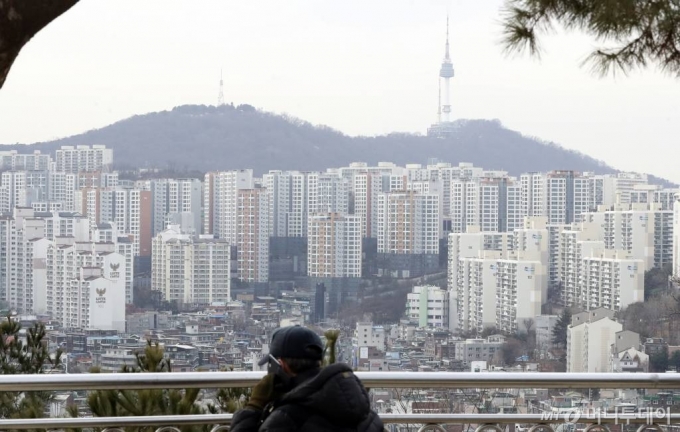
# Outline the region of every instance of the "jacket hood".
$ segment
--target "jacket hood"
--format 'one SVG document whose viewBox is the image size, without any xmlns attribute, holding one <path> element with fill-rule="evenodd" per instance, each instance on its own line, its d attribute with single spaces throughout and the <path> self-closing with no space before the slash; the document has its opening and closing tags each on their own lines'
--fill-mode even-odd
<svg viewBox="0 0 680 432">
<path fill-rule="evenodd" d="M 304 382 L 284 396 L 281 401 L 283 404 L 290 403 L 305 407 L 317 412 L 333 423 L 345 426 L 354 426 L 360 423 L 370 412 L 370 403 L 368 393 L 360 381 L 354 374 L 351 368 L 345 364 L 333 364 L 324 368 L 314 377 Z"/>
</svg>

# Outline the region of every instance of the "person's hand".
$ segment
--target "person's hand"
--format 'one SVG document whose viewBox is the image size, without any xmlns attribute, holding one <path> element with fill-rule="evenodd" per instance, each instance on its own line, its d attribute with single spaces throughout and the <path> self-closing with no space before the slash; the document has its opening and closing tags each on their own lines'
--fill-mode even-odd
<svg viewBox="0 0 680 432">
<path fill-rule="evenodd" d="M 275 376 L 273 374 L 269 373 L 262 378 L 255 386 L 252 390 L 247 406 L 261 411 L 266 405 L 274 400 L 276 396 L 274 389 L 274 380 Z"/>
</svg>

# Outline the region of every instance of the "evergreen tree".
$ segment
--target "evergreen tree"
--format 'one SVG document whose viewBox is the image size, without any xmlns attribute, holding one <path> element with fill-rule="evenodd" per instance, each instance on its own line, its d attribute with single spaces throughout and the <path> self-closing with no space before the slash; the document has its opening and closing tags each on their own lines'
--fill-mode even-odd
<svg viewBox="0 0 680 432">
<path fill-rule="evenodd" d="M 651 64 L 656 64 L 663 70 L 680 77 L 680 3 L 675 0 L 505 0 L 503 23 L 504 31 L 504 43 L 508 51 L 521 51 L 527 49 L 533 55 L 540 55 L 539 33 L 549 31 L 557 24 L 568 30 L 580 30 L 593 36 L 602 46 L 594 50 L 586 61 L 590 63 L 595 71 L 602 75 L 619 70 L 625 73 L 636 68 L 643 68 Z"/>
<path fill-rule="evenodd" d="M 9 315 L 0 325 L 0 374 L 40 374 L 60 366 L 62 352 L 58 349 L 51 357 L 48 349 L 45 328 L 41 322 L 26 330 L 24 342 L 21 332 L 22 327 L 20 323 L 12 320 Z M 0 418 L 38 418 L 44 416 L 45 407 L 51 398 L 52 392 L 0 392 Z"/>
<path fill-rule="evenodd" d="M 171 415 L 179 415 L 202 414 L 206 412 L 197 402 L 200 389 L 187 389 L 183 390 L 171 389 L 146 389 L 142 390 L 101 390 L 90 393 L 87 400 L 88 405 L 93 415 L 99 417 Z M 171 372 L 171 363 L 169 359 L 165 358 L 163 350 L 158 344 L 148 341 L 143 353 L 136 354 L 136 367 L 123 366 L 121 373 L 157 372 Z M 184 432 L 190 432 L 208 430 L 203 426 L 185 426 L 180 429 Z M 151 431 L 155 428 L 133 428 L 129 430 L 142 431 Z M 91 373 L 98 373 L 99 369 L 92 369 Z M 73 416 L 77 413 L 72 409 L 69 413 Z"/>
<path fill-rule="evenodd" d="M 668 349 L 664 348 L 661 352 L 650 355 L 650 372 L 658 372 L 663 373 L 668 370 L 669 362 L 669 356 Z"/>
<path fill-rule="evenodd" d="M 557 321 L 552 331 L 552 340 L 553 344 L 564 347 L 566 347 L 567 343 L 567 332 L 568 328 L 571 323 L 572 316 L 571 311 L 567 308 L 565 308 L 560 316 Z"/>
<path fill-rule="evenodd" d="M 119 390 L 103 390 L 92 392 L 88 397 L 88 405 L 93 415 L 98 417 L 119 416 L 187 415 L 225 412 L 232 413 L 244 406 L 250 389 L 244 388 L 224 388 L 216 391 L 217 406 L 208 403 L 205 410 L 197 402 L 202 389 L 187 389 L 183 390 L 171 389 Z M 143 353 L 136 354 L 136 367 L 123 366 L 121 373 L 157 372 L 171 372 L 171 363 L 169 359 L 165 358 L 163 350 L 158 344 L 148 341 Z M 207 431 L 209 426 L 185 426 L 180 428 L 184 432 L 192 432 Z M 156 428 L 129 428 L 126 430 L 150 432 Z M 77 417 L 78 413 L 74 406 L 69 408 L 69 415 Z M 99 368 L 92 368 L 90 373 L 100 373 Z"/>
</svg>

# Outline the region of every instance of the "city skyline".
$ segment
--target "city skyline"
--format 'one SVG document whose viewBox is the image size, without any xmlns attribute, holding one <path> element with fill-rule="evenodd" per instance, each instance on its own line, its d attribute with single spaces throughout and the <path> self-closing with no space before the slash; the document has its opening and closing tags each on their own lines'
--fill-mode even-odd
<svg viewBox="0 0 680 432">
<path fill-rule="evenodd" d="M 326 124 L 351 135 L 370 135 L 401 131 L 424 133 L 437 116 L 437 75 L 443 56 L 447 10 L 451 18 L 451 56 L 457 75 L 452 80 L 452 118 L 497 118 L 510 128 L 556 142 L 603 160 L 618 169 L 645 172 L 679 180 L 672 167 L 658 164 L 659 159 L 673 156 L 674 120 L 678 118 L 680 94 L 672 79 L 650 70 L 626 77 L 598 79 L 579 64 L 592 47 L 589 40 L 576 34 L 558 34 L 545 40 L 546 54 L 540 62 L 523 57 L 505 57 L 500 46 L 500 0 L 471 4 L 444 1 L 384 3 L 331 6 L 321 9 L 306 1 L 295 1 L 285 7 L 272 3 L 265 7 L 229 3 L 206 2 L 202 8 L 170 3 L 96 2 L 82 2 L 41 32 L 23 50 L 0 96 L 0 143 L 41 141 L 75 134 L 137 114 L 166 109 L 186 103 L 216 104 L 222 68 L 226 102 L 247 103 L 274 112 L 286 112 L 317 124 Z M 646 157 L 640 157 L 640 143 L 644 143 Z M 181 26 L 186 32 L 174 31 Z"/>
</svg>

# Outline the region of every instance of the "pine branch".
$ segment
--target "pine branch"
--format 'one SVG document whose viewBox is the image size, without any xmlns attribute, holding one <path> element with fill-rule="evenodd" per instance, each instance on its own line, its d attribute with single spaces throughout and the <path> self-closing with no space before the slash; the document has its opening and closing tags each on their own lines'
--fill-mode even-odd
<svg viewBox="0 0 680 432">
<path fill-rule="evenodd" d="M 603 75 L 620 71 L 626 74 L 634 69 L 647 67 L 654 63 L 663 71 L 680 77 L 680 0 L 506 0 L 503 12 L 503 44 L 506 52 L 517 52 L 528 51 L 530 55 L 540 56 L 539 36 L 551 30 L 554 24 L 559 24 L 568 30 L 579 30 L 591 35 L 604 46 L 594 50 L 584 63 L 591 65 L 593 72 Z"/>
</svg>

